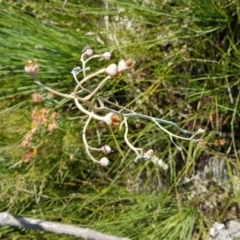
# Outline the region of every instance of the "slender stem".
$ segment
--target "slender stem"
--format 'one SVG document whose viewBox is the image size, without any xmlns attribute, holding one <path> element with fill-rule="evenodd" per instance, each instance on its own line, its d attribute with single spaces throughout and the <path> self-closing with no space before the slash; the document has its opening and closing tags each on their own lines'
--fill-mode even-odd
<svg viewBox="0 0 240 240">
<path fill-rule="evenodd" d="M 44 85 L 39 81 L 37 79 L 33 79 L 36 81 L 34 81 L 35 83 L 43 88 L 48 91 L 56 95 L 63 97 L 63 98 L 74 99 L 74 96 L 73 95 L 65 94 L 59 92 L 48 87 Z"/>
<path fill-rule="evenodd" d="M 185 130 L 179 127 L 176 123 L 169 121 L 158 118 L 145 115 L 134 113 L 127 113 L 129 114 L 124 114 L 124 116 L 125 116 L 129 118 L 129 117 L 140 118 L 154 121 L 155 122 L 161 123 L 163 124 L 172 126 L 181 132 L 185 134 L 193 134 L 192 132 Z"/>
<path fill-rule="evenodd" d="M 76 83 L 78 84 L 79 82 L 76 74 L 72 74 Z"/>
<path fill-rule="evenodd" d="M 84 59 L 84 54 L 82 54 L 80 60 L 82 63 L 82 70 L 84 78 L 86 77 L 86 66 L 87 62 L 95 58 L 99 58 L 103 56 L 101 55 L 94 55 L 90 57 L 85 60 Z"/>
<path fill-rule="evenodd" d="M 79 102 L 78 96 L 77 98 L 75 95 L 74 100 L 76 105 L 79 109 L 80 111 L 88 115 L 89 116 L 90 116 L 97 120 L 104 121 L 105 119 L 105 118 L 96 114 L 92 112 L 90 112 L 83 107 Z"/>
<path fill-rule="evenodd" d="M 108 80 L 112 77 L 108 76 L 103 80 L 102 80 L 98 86 L 88 95 L 86 97 L 82 98 L 81 99 L 82 102 L 89 101 L 97 92 L 107 81 Z"/>
<path fill-rule="evenodd" d="M 94 55 L 90 57 L 85 60 L 85 64 L 91 60 L 95 58 L 101 58 L 104 56 L 102 55 Z"/>
<path fill-rule="evenodd" d="M 89 116 L 84 126 L 82 134 L 83 143 L 84 143 L 86 151 L 91 160 L 96 163 L 97 162 L 98 164 L 98 162 L 91 154 L 89 150 L 90 149 L 91 149 L 87 142 L 86 135 L 86 131 L 89 124 L 92 118 L 93 117 Z"/>
<path fill-rule="evenodd" d="M 104 72 L 105 70 L 106 69 L 102 69 L 86 77 L 80 82 L 77 85 L 74 90 L 74 100 L 76 105 L 79 109 L 81 111 L 89 116 L 94 117 L 92 118 L 102 121 L 106 120 L 105 119 L 105 118 L 94 113 L 95 112 L 90 112 L 83 107 L 79 102 L 79 100 L 84 102 L 83 99 L 78 97 L 77 94 L 78 90 L 82 83 L 86 82 L 86 81 L 95 76 Z M 108 78 L 105 79 L 108 80 Z"/>
<path fill-rule="evenodd" d="M 106 120 L 105 119 L 105 118 L 96 114 L 92 112 L 90 112 L 84 108 L 83 107 L 79 102 L 79 99 L 81 102 L 81 99 L 80 98 L 73 95 L 65 94 L 59 92 L 52 89 L 48 87 L 47 87 L 40 82 L 35 78 L 35 83 L 37 84 L 48 91 L 52 93 L 65 98 L 72 99 L 74 100 L 76 105 L 79 109 L 82 112 L 88 115 L 89 116 L 94 117 L 92 118 L 102 121 Z"/>
<path fill-rule="evenodd" d="M 182 137 L 174 134 L 170 132 L 161 126 L 156 120 L 157 119 L 152 118 L 154 119 L 152 119 L 161 130 L 169 135 L 169 136 L 174 137 L 178 139 L 186 140 L 189 141 L 193 139 L 192 137 L 188 138 Z M 195 133 L 194 136 L 196 135 Z"/>
<path fill-rule="evenodd" d="M 98 71 L 91 74 L 85 77 L 79 82 L 75 88 L 75 92 L 77 92 L 80 87 L 81 89 L 82 84 L 86 82 L 92 78 L 96 76 L 105 72 L 105 68 L 99 70 Z"/>
<path fill-rule="evenodd" d="M 84 58 L 84 54 L 82 54 L 80 60 L 82 63 L 82 68 L 83 76 L 86 77 L 86 68 L 85 70 L 86 66 Z"/>
<path fill-rule="evenodd" d="M 97 108 L 92 105 L 88 102 L 86 102 L 87 105 L 91 107 L 92 110 L 96 111 L 100 111 L 107 110 L 112 112 L 118 115 L 127 117 L 128 118 L 132 118 L 130 117 L 136 118 L 140 118 L 144 119 L 151 120 L 157 123 L 160 123 L 172 126 L 181 132 L 185 134 L 194 134 L 191 132 L 183 129 L 179 127 L 176 123 L 169 121 L 149 116 L 135 113 L 127 113 L 125 114 L 115 110 L 104 107 Z M 92 115 L 95 119 L 100 120 L 105 120 L 100 116 L 93 113 L 93 115 L 88 111 L 81 106 L 78 100 L 83 101 L 84 98 L 77 97 L 77 98 L 72 95 L 68 94 L 64 94 L 50 88 L 44 85 L 39 81 L 35 78 L 35 83 L 37 84 L 46 90 L 52 93 L 62 97 L 75 100 L 75 103 L 80 110 L 81 111 L 88 115 Z M 106 100 L 107 99 L 100 98 L 100 99 L 108 102 L 120 108 L 122 108 L 122 107 Z M 100 85 L 94 91 L 98 91 L 100 87 L 104 84 L 105 84 L 105 81 L 102 81 Z M 75 89 L 75 93 L 76 93 L 80 85 L 80 84 L 84 79 L 77 85 Z M 90 96 L 89 94 L 86 99 L 91 98 L 94 94 L 92 95 L 90 92 Z M 103 71 L 101 70 L 96 73 L 98 74 L 93 74 L 90 76 L 95 76 L 99 74 L 99 72 Z M 172 136 L 177 137 L 183 139 L 189 139 L 187 138 L 182 138 L 176 135 Z M 106 77 L 104 80 L 106 79 L 106 81 L 110 78 Z M 163 131 L 167 132 L 171 133 L 165 129 Z M 131 110 L 125 109 L 129 111 Z M 88 77 L 87 80 L 89 79 Z"/>
<path fill-rule="evenodd" d="M 130 148 L 135 152 L 137 156 L 140 155 L 138 151 L 138 150 L 140 151 L 143 149 L 138 149 L 133 146 L 129 141 L 127 135 L 128 137 L 128 126 L 127 119 L 124 115 L 124 121 L 123 119 L 125 127 L 124 139 L 127 144 L 129 147 Z"/>
</svg>

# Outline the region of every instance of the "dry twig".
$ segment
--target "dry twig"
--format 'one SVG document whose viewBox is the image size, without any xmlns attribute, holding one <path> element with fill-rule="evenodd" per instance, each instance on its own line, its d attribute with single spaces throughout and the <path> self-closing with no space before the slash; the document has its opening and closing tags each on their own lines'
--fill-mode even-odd
<svg viewBox="0 0 240 240">
<path fill-rule="evenodd" d="M 21 227 L 29 229 L 35 229 L 43 231 L 52 232 L 58 234 L 63 234 L 70 235 L 83 238 L 83 239 L 90 240 L 131 240 L 128 238 L 123 238 L 111 235 L 106 234 L 87 228 L 76 227 L 76 226 L 54 222 L 47 221 L 38 219 L 28 218 L 17 217 L 13 216 L 7 212 L 1 212 L 0 215 L 0 226 L 4 226 Z"/>
</svg>

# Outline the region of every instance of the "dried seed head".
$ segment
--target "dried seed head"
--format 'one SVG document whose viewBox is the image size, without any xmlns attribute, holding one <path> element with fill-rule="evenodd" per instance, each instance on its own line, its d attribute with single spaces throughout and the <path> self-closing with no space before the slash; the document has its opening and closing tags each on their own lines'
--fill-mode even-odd
<svg viewBox="0 0 240 240">
<path fill-rule="evenodd" d="M 121 118 L 117 115 L 113 114 L 112 119 L 112 124 L 110 125 L 114 126 L 118 126 L 121 120 Z"/>
<path fill-rule="evenodd" d="M 121 119 L 119 116 L 111 112 L 107 113 L 104 117 L 104 122 L 108 125 L 116 126 L 120 123 Z"/>
<path fill-rule="evenodd" d="M 31 95 L 32 101 L 35 103 L 39 103 L 43 101 L 43 99 L 42 95 L 38 94 L 39 93 L 35 93 Z"/>
<path fill-rule="evenodd" d="M 48 131 L 52 133 L 53 132 L 58 128 L 57 124 L 54 122 L 50 123 L 48 125 Z"/>
</svg>

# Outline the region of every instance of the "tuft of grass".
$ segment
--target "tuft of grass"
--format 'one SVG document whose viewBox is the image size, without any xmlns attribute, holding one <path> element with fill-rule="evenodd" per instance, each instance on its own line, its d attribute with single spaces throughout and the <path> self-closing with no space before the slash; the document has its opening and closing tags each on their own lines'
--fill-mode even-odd
<svg viewBox="0 0 240 240">
<path fill-rule="evenodd" d="M 98 1 L 10 1 L 0 1 L 0 125 L 0 209 L 18 215 L 73 224 L 136 240 L 141 239 L 151 240 L 158 239 L 206 239 L 211 224 L 215 221 L 223 221 L 237 217 L 232 210 L 239 207 L 239 191 L 236 186 L 239 179 L 239 142 L 238 133 L 240 129 L 239 113 L 239 56 L 239 29 L 240 25 L 239 2 L 226 0 L 148 1 L 115 0 L 106 2 Z M 33 83 L 23 70 L 26 60 L 37 58 L 40 65 L 39 79 L 46 85 L 63 92 L 70 93 L 75 83 L 70 73 L 73 68 L 79 65 L 80 52 L 85 45 L 90 45 L 96 52 L 113 51 L 112 63 L 122 58 L 132 58 L 135 64 L 133 73 L 128 76 L 119 76 L 102 89 L 100 95 L 106 98 L 136 112 L 173 121 L 188 130 L 194 131 L 201 127 L 207 130 L 201 143 L 175 142 L 183 149 L 180 153 L 167 137 L 149 121 L 134 119 L 129 120 L 129 140 L 137 147 L 152 148 L 160 158 L 170 166 L 167 173 L 149 162 L 138 165 L 134 163 L 134 156 L 124 143 L 122 131 L 116 128 L 109 129 L 101 123 L 92 121 L 87 134 L 88 142 L 92 147 L 107 143 L 114 148 L 110 156 L 111 164 L 109 168 L 103 169 L 93 164 L 86 156 L 81 138 L 82 129 L 85 120 L 71 102 L 56 97 L 52 97 Z M 31 141 L 32 147 L 37 148 L 37 152 L 29 163 L 22 163 L 26 152 L 22 144 L 32 129 L 32 112 L 47 109 L 58 114 L 57 124 L 59 129 L 51 133 L 44 124 Z M 211 175 L 198 180 L 198 184 L 188 180 L 207 167 L 213 155 L 224 160 L 229 178 L 227 183 L 218 184 L 212 180 Z M 1 239 L 76 239 L 71 237 L 20 229 L 6 228 L 0 230 Z M 30 95 L 34 93 L 43 95 L 42 103 L 33 103 Z M 90 63 L 92 72 L 102 66 L 103 62 L 94 61 Z M 207 191 L 199 193 L 198 186 L 206 187 Z M 95 87 L 99 79 L 94 79 L 89 87 Z M 97 130 L 101 137 L 101 144 L 97 136 Z"/>
</svg>

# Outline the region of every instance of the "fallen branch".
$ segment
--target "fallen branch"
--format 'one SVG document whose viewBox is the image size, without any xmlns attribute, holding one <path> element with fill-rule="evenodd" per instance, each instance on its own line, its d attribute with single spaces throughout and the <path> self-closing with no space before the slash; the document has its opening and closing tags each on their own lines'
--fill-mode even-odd
<svg viewBox="0 0 240 240">
<path fill-rule="evenodd" d="M 131 240 L 128 238 L 123 238 L 111 235 L 106 234 L 87 228 L 76 227 L 72 225 L 59 223 L 55 222 L 46 221 L 38 219 L 27 218 L 15 217 L 10 214 L 6 212 L 1 212 L 0 215 L 0 226 L 4 226 L 21 227 L 29 229 L 35 229 L 43 231 L 52 232 L 57 234 L 61 234 L 72 235 L 78 237 L 80 237 L 87 240 Z"/>
</svg>

